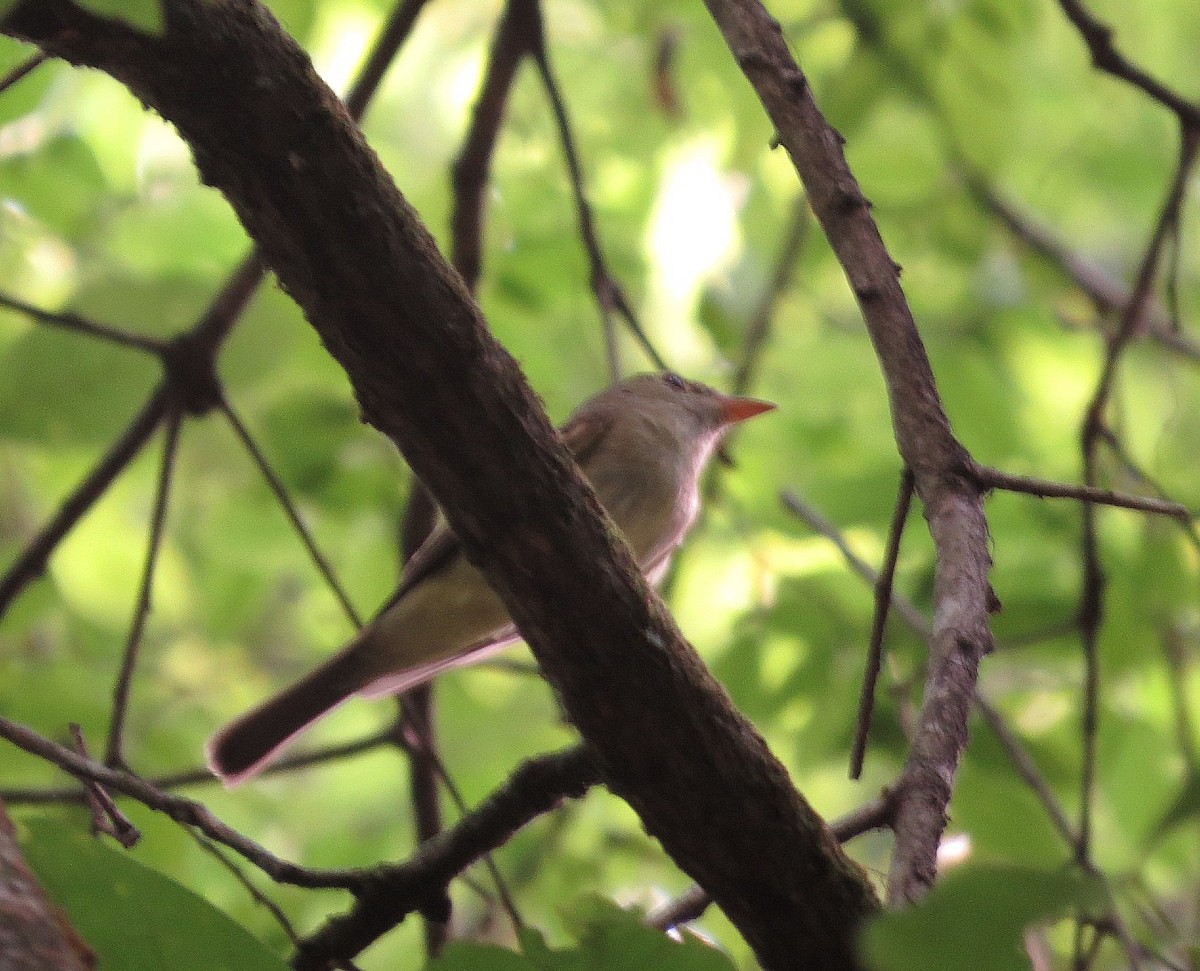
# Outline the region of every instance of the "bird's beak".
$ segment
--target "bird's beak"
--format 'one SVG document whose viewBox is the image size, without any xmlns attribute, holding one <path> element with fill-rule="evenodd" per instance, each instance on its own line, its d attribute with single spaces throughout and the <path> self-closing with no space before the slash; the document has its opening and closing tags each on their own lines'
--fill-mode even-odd
<svg viewBox="0 0 1200 971">
<path fill-rule="evenodd" d="M 774 410 L 777 406 L 773 403 L 751 398 L 724 396 L 721 402 L 721 412 L 723 423 L 727 425 L 741 422 L 768 411 Z"/>
</svg>

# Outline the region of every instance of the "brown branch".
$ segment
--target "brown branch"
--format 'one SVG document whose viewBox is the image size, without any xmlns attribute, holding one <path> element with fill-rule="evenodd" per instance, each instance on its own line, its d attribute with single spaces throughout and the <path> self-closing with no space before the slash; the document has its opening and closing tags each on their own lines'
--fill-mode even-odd
<svg viewBox="0 0 1200 971">
<path fill-rule="evenodd" d="M 1182 97 L 1128 60 L 1116 50 L 1112 40 L 1112 29 L 1094 17 L 1079 0 L 1059 0 L 1060 7 L 1076 27 L 1089 50 L 1095 67 L 1131 84 L 1176 114 L 1183 125 L 1200 132 L 1200 107 Z"/>
<path fill-rule="evenodd" d="M 851 548 L 843 532 L 814 506 L 792 491 L 786 490 L 780 494 L 780 500 L 787 510 L 805 522 L 821 535 L 827 538 L 838 550 L 854 572 L 872 586 L 878 583 L 879 573 Z M 907 597 L 893 589 L 891 595 L 891 606 L 914 632 L 924 640 L 932 641 L 932 632 L 929 622 L 919 608 Z"/>
<path fill-rule="evenodd" d="M 363 625 L 363 620 L 337 577 L 332 565 L 321 550 L 279 475 L 228 399 L 222 397 L 219 407 L 239 440 L 268 484 L 313 563 L 354 628 L 358 631 Z"/>
<path fill-rule="evenodd" d="M 1098 487 L 1098 447 L 1107 434 L 1106 414 L 1122 354 L 1137 331 L 1158 274 L 1163 249 L 1177 224 L 1188 182 L 1200 148 L 1200 129 L 1183 129 L 1179 160 L 1156 224 L 1146 249 L 1118 328 L 1107 343 L 1104 366 L 1083 421 L 1081 433 L 1085 485 Z M 1083 741 L 1080 806 L 1080 834 L 1076 849 L 1077 860 L 1083 867 L 1091 867 L 1092 817 L 1095 791 L 1098 732 L 1100 673 L 1099 639 L 1103 615 L 1106 580 L 1100 556 L 1096 505 L 1086 501 L 1082 507 L 1082 537 L 1083 579 L 1080 596 L 1079 619 L 1084 663 L 1082 735 Z"/>
<path fill-rule="evenodd" d="M 429 235 L 301 51 L 258 4 L 244 0 L 168 0 L 164 34 L 152 38 L 60 0 L 18 5 L 3 26 L 53 53 L 106 70 L 172 123 L 189 143 L 204 181 L 222 190 L 278 275 L 350 377 L 366 419 L 393 437 L 438 502 L 468 556 L 497 591 L 599 763 L 609 787 L 627 800 L 677 863 L 712 894 L 768 968 L 788 967 L 799 953 L 811 956 L 816 969 L 853 967 L 853 933 L 876 905 L 868 879 L 840 850 L 762 739 L 711 676 L 643 579 L 556 435 L 512 358 L 495 343 L 459 277 L 440 257 Z"/>
<path fill-rule="evenodd" d="M 355 121 L 361 121 L 386 72 L 410 34 L 428 0 L 400 0 L 393 9 L 388 21 L 376 37 L 344 100 L 347 112 Z"/>
<path fill-rule="evenodd" d="M 1130 291 L 1119 279 L 1097 263 L 1076 252 L 1020 211 L 977 174 L 968 172 L 965 177 L 968 188 L 987 210 L 998 217 L 1017 238 L 1072 282 L 1091 302 L 1099 315 L 1110 315 L 1118 312 L 1129 303 Z M 1148 336 L 1161 346 L 1193 361 L 1200 361 L 1200 342 L 1175 328 L 1170 317 L 1158 301 L 1151 301 L 1145 312 L 1145 328 Z"/>
<path fill-rule="evenodd" d="M 112 326 L 95 322 L 75 312 L 54 312 L 46 311 L 7 295 L 0 294 L 0 306 L 22 314 L 37 322 L 91 336 L 116 345 L 152 354 L 160 358 L 164 355 L 167 345 L 161 340 L 121 330 Z"/>
<path fill-rule="evenodd" d="M 4 804 L 0 801 L 0 961 L 7 971 L 93 971 L 97 966 L 95 953 L 70 924 L 66 916 L 45 894 L 25 861 L 18 844 L 16 828 L 8 816 Z"/>
<path fill-rule="evenodd" d="M 410 793 L 418 845 L 437 836 L 444 828 L 438 781 L 436 717 L 434 683 L 427 683 L 408 692 L 405 699 L 409 717 L 407 726 L 413 736 L 409 741 L 409 773 Z M 400 534 L 400 548 L 402 565 L 406 563 L 425 541 L 436 523 L 437 509 L 427 490 L 414 478 L 402 522 Z M 441 953 L 449 937 L 449 912 L 444 916 L 437 914 L 425 915 L 424 932 L 427 957 L 433 959 Z"/>
<path fill-rule="evenodd" d="M 322 969 L 331 958 L 356 954 L 401 922 L 409 914 L 428 905 L 439 906 L 448 882 L 485 854 L 505 843 L 520 829 L 567 798 L 578 797 L 599 781 L 598 767 L 589 752 L 582 746 L 526 761 L 475 810 L 453 827 L 421 845 L 410 860 L 399 866 L 379 869 L 351 912 L 331 921 L 303 942 L 292 965 L 299 971 Z"/>
<path fill-rule="evenodd" d="M 475 292 L 482 270 L 482 245 L 485 192 L 501 124 L 518 67 L 531 48 L 533 32 L 538 29 L 534 0 L 508 0 L 496 29 L 489 56 L 488 66 L 463 145 L 452 166 L 453 205 L 451 223 L 453 261 L 468 289 Z"/>
<path fill-rule="evenodd" d="M 43 574 L 49 559 L 58 544 L 103 494 L 146 444 L 168 412 L 171 397 L 168 385 L 164 384 L 155 391 L 125 431 L 113 444 L 93 469 L 65 500 L 51 519 L 25 547 L 0 580 L 0 618 L 7 612 L 13 601 L 28 584 Z"/>
<path fill-rule="evenodd" d="M 237 863 L 223 850 L 219 844 L 200 833 L 190 829 L 184 829 L 189 833 L 200 848 L 211 856 L 234 877 L 237 882 L 244 887 L 250 898 L 267 910 L 280 926 L 293 946 L 297 946 L 300 940 L 294 926 L 280 906 L 253 883 Z"/>
<path fill-rule="evenodd" d="M 277 857 L 222 822 L 201 803 L 165 793 L 136 775 L 98 763 L 52 741 L 27 727 L 0 716 L 0 736 L 19 748 L 55 765 L 81 780 L 92 780 L 111 790 L 122 793 L 186 826 L 194 827 L 207 836 L 237 852 L 277 882 L 312 888 L 357 889 L 363 884 L 363 875 L 355 871 L 316 871 L 297 866 Z"/>
<path fill-rule="evenodd" d="M 894 809 L 890 795 L 885 795 L 829 823 L 831 834 L 840 842 L 845 843 L 870 830 L 886 828 L 891 824 Z M 713 901 L 701 887 L 693 885 L 676 899 L 653 910 L 646 917 L 646 924 L 663 930 L 667 930 L 699 919 Z"/>
<path fill-rule="evenodd" d="M 1193 517 L 1190 511 L 1180 503 L 1153 497 L 1145 497 L 1126 494 L 1086 485 L 1074 485 L 1007 473 L 995 468 L 974 464 L 971 473 L 985 489 L 997 489 L 1048 498 L 1068 498 L 1093 503 L 1163 515 L 1179 520 L 1185 525 L 1189 525 Z"/>
<path fill-rule="evenodd" d="M 924 505 L 938 555 L 934 595 L 936 633 L 920 722 L 897 796 L 896 844 L 888 886 L 892 901 L 912 901 L 925 894 L 936 876 L 936 854 L 959 761 L 968 738 L 968 715 L 981 659 L 993 647 L 987 614 L 996 601 L 987 579 L 991 564 L 986 521 L 979 489 L 964 476 L 970 456 L 955 438 L 940 401 L 929 361 L 899 284 L 898 267 L 887 252 L 869 210 L 869 204 L 846 163 L 840 137 L 823 118 L 806 79 L 790 53 L 779 25 L 756 0 L 705 0 L 734 57 L 760 98 L 803 182 L 813 210 L 848 277 L 884 373 L 898 446 Z"/>
<path fill-rule="evenodd" d="M 263 774 L 284 774 L 334 761 L 338 761 L 388 745 L 394 744 L 395 730 L 391 728 L 353 741 L 285 755 L 264 769 Z M 0 791 L 0 798 L 13 805 L 39 805 L 80 802 L 85 800 L 85 791 L 76 786 L 64 787 L 11 788 Z M 144 780 L 155 789 L 168 790 L 194 785 L 211 785 L 219 781 L 206 765 Z"/>
<path fill-rule="evenodd" d="M 592 287 L 605 328 L 611 378 L 615 381 L 621 374 L 611 316 L 614 311 L 620 316 L 644 352 L 659 370 L 668 370 L 667 364 L 650 340 L 619 282 L 610 270 L 600 243 L 592 207 L 587 197 L 581 163 L 563 97 L 552 70 L 545 41 L 543 17 L 540 0 L 527 0 L 533 7 L 532 15 L 536 18 L 536 30 L 532 33 L 530 53 L 536 63 L 546 91 L 559 134 L 578 217 L 580 233 L 590 265 Z"/>
<path fill-rule="evenodd" d="M 874 586 L 874 615 L 866 668 L 863 681 L 856 729 L 850 764 L 850 779 L 857 780 L 861 776 L 874 705 L 875 691 L 882 663 L 884 637 L 890 604 L 892 603 L 894 578 L 902 539 L 913 497 L 914 483 L 912 473 L 906 467 L 902 473 L 897 500 L 889 531 L 883 564 Z"/>
<path fill-rule="evenodd" d="M 124 756 L 124 729 L 128 708 L 133 675 L 136 667 L 145 626 L 150 612 L 157 560 L 161 548 L 172 476 L 176 461 L 179 434 L 182 417 L 177 410 L 171 409 L 167 415 L 162 457 L 149 533 L 146 558 L 133 618 L 114 691 L 105 761 L 111 767 L 126 767 Z"/>
<path fill-rule="evenodd" d="M 84 784 L 85 799 L 92 816 L 91 834 L 108 833 L 127 850 L 141 840 L 141 833 L 117 806 L 114 800 L 101 785 L 93 781 L 89 781 Z M 69 726 L 76 752 L 85 758 L 90 757 L 81 726 L 72 722 Z"/>
</svg>

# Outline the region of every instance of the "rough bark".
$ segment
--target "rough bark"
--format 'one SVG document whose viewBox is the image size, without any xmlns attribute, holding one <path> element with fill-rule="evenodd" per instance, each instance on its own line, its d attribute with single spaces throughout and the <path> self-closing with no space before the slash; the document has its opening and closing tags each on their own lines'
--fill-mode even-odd
<svg viewBox="0 0 1200 971">
<path fill-rule="evenodd" d="M 166 35 L 154 38 L 85 14 L 61 0 L 42 0 L 17 7 L 4 27 L 58 57 L 106 70 L 173 123 L 190 145 L 202 177 L 225 194 L 277 274 L 349 375 L 365 419 L 393 438 L 443 508 L 469 554 L 504 599 L 571 718 L 596 756 L 607 784 L 629 802 L 679 865 L 713 895 L 768 968 L 854 968 L 852 933 L 876 903 L 866 876 L 843 855 L 826 826 L 794 789 L 784 769 L 701 663 L 638 571 L 561 445 L 514 361 L 489 335 L 478 308 L 331 92 L 316 76 L 306 56 L 253 0 L 169 0 Z"/>
<path fill-rule="evenodd" d="M 14 827 L 0 801 L 0 967 L 8 971 L 89 971 L 96 966 L 94 953 L 70 925 L 65 915 L 48 899 L 25 862 L 18 843 Z"/>
</svg>

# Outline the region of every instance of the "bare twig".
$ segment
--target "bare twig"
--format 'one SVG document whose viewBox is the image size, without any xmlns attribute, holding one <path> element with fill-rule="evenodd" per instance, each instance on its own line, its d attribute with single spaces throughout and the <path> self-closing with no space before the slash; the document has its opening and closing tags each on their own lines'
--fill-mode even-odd
<svg viewBox="0 0 1200 971">
<path fill-rule="evenodd" d="M 914 480 L 911 472 L 907 467 L 903 470 L 893 518 L 890 525 L 883 565 L 874 586 L 875 594 L 874 617 L 866 668 L 864 674 L 856 729 L 850 764 L 850 778 L 857 780 L 861 775 L 874 704 L 875 690 L 882 663 L 884 636 L 901 542 L 908 517 L 914 490 Z"/>
<path fill-rule="evenodd" d="M 379 869 L 351 912 L 333 920 L 303 942 L 293 963 L 297 971 L 316 971 L 331 958 L 353 956 L 402 921 L 410 913 L 440 899 L 439 890 L 481 856 L 500 845 L 531 820 L 555 807 L 564 798 L 579 796 L 599 780 L 598 770 L 588 750 L 580 746 L 551 755 L 538 757 L 522 764 L 504 785 L 455 826 L 422 845 L 411 859 L 401 866 Z"/>
<path fill-rule="evenodd" d="M 981 695 L 976 694 L 975 705 L 1003 747 L 1009 759 L 1025 783 L 1038 798 L 1047 814 L 1066 843 L 1073 847 L 1078 844 L 1079 834 L 1069 820 L 1060 802 L 1053 792 L 1049 784 L 1015 734 L 1009 727 L 997 709 Z"/>
<path fill-rule="evenodd" d="M 936 855 L 959 762 L 968 738 L 968 714 L 981 659 L 993 647 L 988 612 L 996 600 L 987 579 L 991 563 L 982 496 L 961 474 L 969 454 L 955 438 L 941 402 L 928 358 L 898 281 L 899 268 L 884 246 L 867 200 L 846 163 L 839 135 L 825 120 L 779 26 L 758 0 L 705 0 L 734 57 L 755 90 L 805 186 L 812 209 L 844 269 L 861 310 L 887 382 L 897 443 L 903 460 L 913 472 L 916 490 L 924 505 L 938 555 L 934 594 L 936 623 L 924 703 L 902 784 L 897 787 L 896 839 L 888 893 L 893 901 L 915 901 L 929 889 L 936 875 Z"/>
<path fill-rule="evenodd" d="M 83 792 L 92 815 L 92 831 L 93 835 L 103 832 L 113 836 L 125 849 L 134 846 L 141 838 L 141 832 L 116 805 L 113 799 L 99 783 L 90 780 L 85 783 Z M 72 722 L 69 727 L 77 753 L 86 758 L 90 758 L 81 726 Z"/>
<path fill-rule="evenodd" d="M 0 735 L 19 748 L 55 765 L 82 780 L 93 780 L 111 790 L 123 793 L 184 825 L 196 828 L 211 838 L 235 851 L 278 882 L 313 888 L 359 889 L 364 883 L 363 875 L 355 871 L 316 871 L 298 866 L 277 857 L 222 822 L 204 804 L 166 793 L 135 775 L 100 764 L 56 743 L 27 727 L 0 716 Z"/>
<path fill-rule="evenodd" d="M 286 755 L 267 766 L 261 774 L 284 774 L 352 757 L 394 743 L 395 729 L 389 728 L 354 741 Z M 83 789 L 71 786 L 63 787 L 12 788 L 0 792 L 0 798 L 14 805 L 38 805 L 64 803 L 76 803 L 84 800 L 85 794 Z M 156 789 L 169 790 L 192 785 L 212 785 L 218 781 L 209 768 L 204 766 L 150 778 L 144 781 Z"/>
<path fill-rule="evenodd" d="M 88 335 L 121 346 L 152 354 L 161 358 L 167 346 L 163 341 L 129 332 L 93 321 L 75 312 L 54 312 L 46 311 L 7 295 L 0 294 L 0 306 L 20 313 L 37 322 Z"/>
<path fill-rule="evenodd" d="M 378 34 L 344 100 L 348 114 L 357 121 L 361 121 L 370 102 L 382 82 L 387 70 L 408 37 L 427 0 L 400 0 L 393 9 L 388 21 Z"/>
<path fill-rule="evenodd" d="M 136 667 L 145 626 L 149 616 L 158 555 L 161 548 L 172 475 L 175 466 L 179 434 L 182 417 L 179 411 L 173 408 L 167 415 L 162 457 L 149 533 L 146 558 L 133 617 L 114 692 L 105 762 L 111 767 L 125 767 L 124 748 L 124 731 L 133 676 Z"/>
<path fill-rule="evenodd" d="M 15 598 L 28 584 L 43 573 L 50 555 L 60 542 L 141 450 L 167 413 L 171 396 L 168 386 L 164 384 L 155 391 L 121 436 L 117 439 L 93 469 L 65 500 L 52 518 L 26 546 L 17 560 L 0 579 L 0 618 L 5 614 Z"/>
<path fill-rule="evenodd" d="M 595 225 L 594 212 L 587 197 L 582 170 L 564 99 L 554 76 L 545 42 L 543 18 L 540 0 L 528 0 L 533 4 L 536 27 L 531 39 L 531 52 L 546 90 L 559 133 L 576 207 L 581 237 L 589 260 L 592 286 L 604 322 L 611 378 L 615 381 L 620 375 L 617 347 L 611 316 L 614 311 L 620 316 L 644 352 L 659 370 L 667 370 L 667 364 L 649 339 L 622 287 L 608 267 Z"/>
<path fill-rule="evenodd" d="M 879 573 L 851 548 L 843 532 L 816 508 L 793 491 L 786 490 L 779 495 L 785 508 L 812 527 L 817 532 L 828 539 L 838 550 L 854 572 L 873 586 L 878 583 Z M 891 596 L 891 606 L 917 635 L 927 641 L 933 637 L 929 622 L 919 608 L 905 595 L 893 590 Z"/>
<path fill-rule="evenodd" d="M 1059 0 L 1060 5 L 1089 48 L 1095 66 L 1133 85 L 1175 113 L 1182 124 L 1200 131 L 1200 107 L 1182 97 L 1121 55 L 1113 45 L 1111 28 L 1095 18 L 1079 0 Z"/>
<path fill-rule="evenodd" d="M 451 227 L 453 262 L 469 289 L 474 293 L 482 271 L 482 233 L 484 201 L 493 156 L 509 94 L 519 65 L 529 52 L 533 32 L 537 27 L 537 12 L 532 0 L 508 0 L 496 29 L 489 54 L 489 62 L 462 147 L 452 166 L 453 204 Z"/>
<path fill-rule="evenodd" d="M 40 65 L 50 60 L 49 56 L 42 51 L 16 66 L 0 79 L 0 94 L 2 94 L 32 72 Z"/>
<path fill-rule="evenodd" d="M 1192 518 L 1190 511 L 1180 503 L 1158 498 L 1131 495 L 1086 485 L 1074 485 L 1012 474 L 993 468 L 975 464 L 972 473 L 983 487 L 1027 494 L 1047 498 L 1067 498 L 1168 516 L 1189 525 Z"/>
<path fill-rule="evenodd" d="M 1187 184 L 1200 147 L 1200 130 L 1183 130 L 1178 164 L 1156 225 L 1142 259 L 1129 302 L 1124 308 L 1118 329 L 1108 340 L 1103 370 L 1085 415 L 1081 436 L 1085 484 L 1090 487 L 1098 486 L 1098 447 L 1106 435 L 1105 415 L 1114 388 L 1119 361 L 1140 323 L 1158 273 L 1163 250 L 1177 223 Z M 1084 578 L 1081 591 L 1079 613 L 1084 662 L 1080 836 L 1076 848 L 1079 864 L 1090 866 L 1097 751 L 1100 671 L 1099 644 L 1106 581 L 1100 557 L 1096 506 L 1088 500 L 1082 505 L 1083 523 L 1082 548 Z M 1081 8 L 1072 0 L 1060 0 L 1066 8 Z"/>
<path fill-rule="evenodd" d="M 219 406 L 236 435 L 267 482 L 305 549 L 330 590 L 334 595 L 345 614 L 356 630 L 363 626 L 363 620 L 338 579 L 331 564 L 319 548 L 312 534 L 278 474 L 228 399 L 222 398 Z"/>
<path fill-rule="evenodd" d="M 436 710 L 433 682 L 408 691 L 405 700 L 409 718 L 400 720 L 396 728 L 401 731 L 408 729 L 412 736 L 408 743 L 410 793 L 418 844 L 433 838 L 444 829 L 438 782 L 437 759 L 431 756 L 436 752 L 437 738 L 434 721 Z M 437 506 L 419 480 L 414 477 L 400 532 L 400 549 L 402 565 L 407 563 L 428 537 L 436 522 Z M 440 954 L 449 936 L 449 913 L 443 916 L 428 913 L 424 915 L 426 955 L 431 959 Z"/>
<path fill-rule="evenodd" d="M 251 898 L 269 912 L 280 926 L 294 947 L 299 944 L 299 937 L 292 923 L 280 906 L 252 882 L 247 875 L 216 841 L 190 828 L 185 828 L 200 848 L 211 856 L 234 877 L 236 881 L 244 887 Z"/>
</svg>

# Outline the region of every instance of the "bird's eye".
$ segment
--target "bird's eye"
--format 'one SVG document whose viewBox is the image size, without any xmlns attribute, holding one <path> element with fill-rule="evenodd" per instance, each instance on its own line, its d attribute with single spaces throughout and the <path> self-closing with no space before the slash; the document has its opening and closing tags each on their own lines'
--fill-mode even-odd
<svg viewBox="0 0 1200 971">
<path fill-rule="evenodd" d="M 687 384 L 681 376 L 672 372 L 665 372 L 663 377 L 664 382 L 677 390 L 681 391 L 686 390 Z"/>
</svg>

